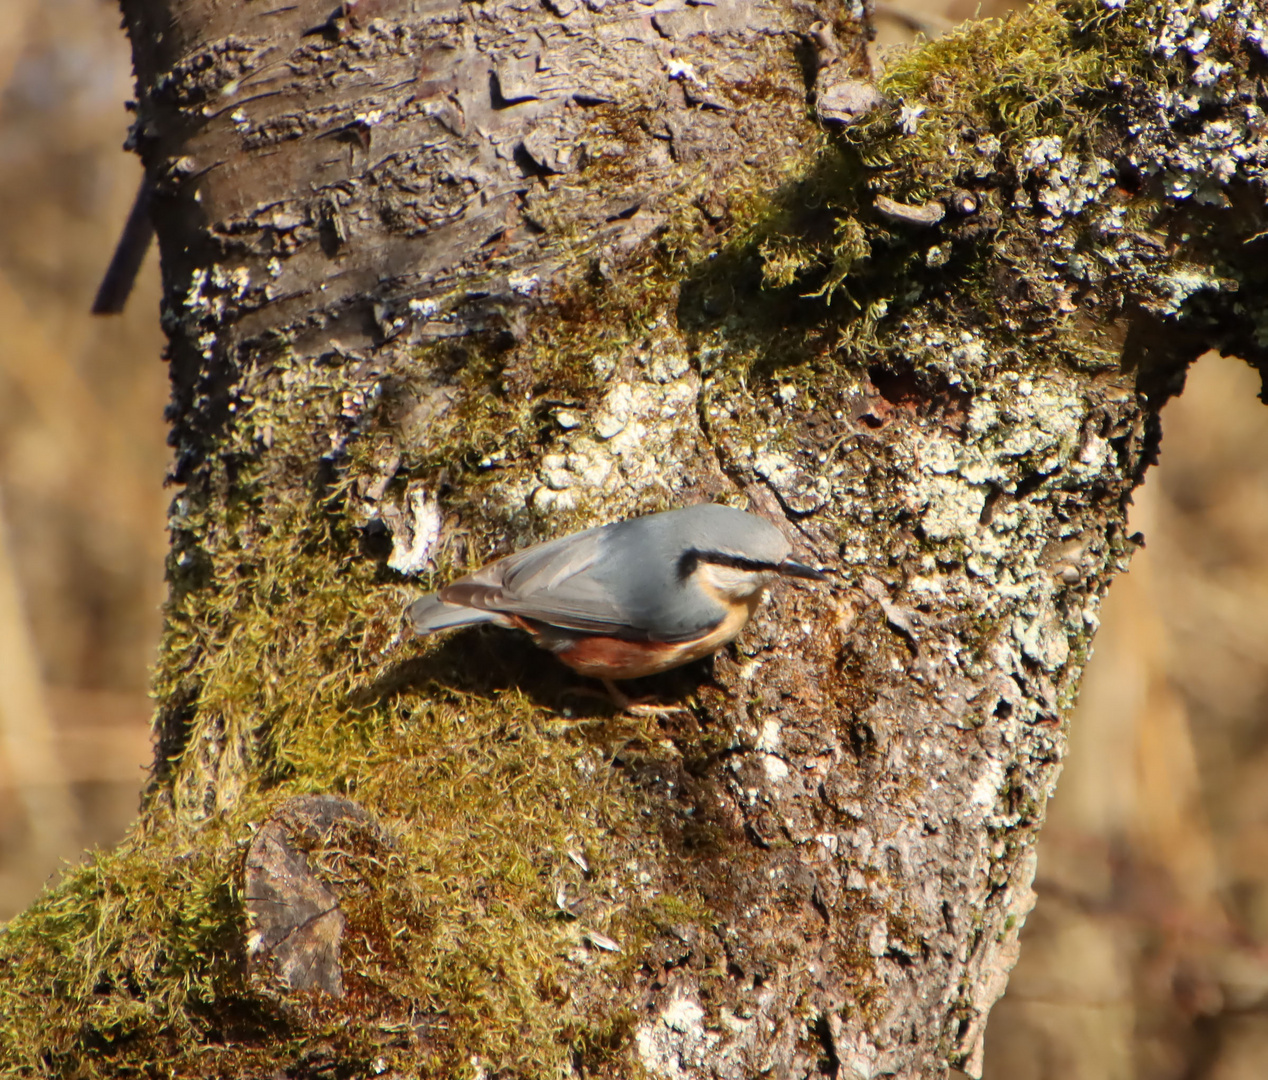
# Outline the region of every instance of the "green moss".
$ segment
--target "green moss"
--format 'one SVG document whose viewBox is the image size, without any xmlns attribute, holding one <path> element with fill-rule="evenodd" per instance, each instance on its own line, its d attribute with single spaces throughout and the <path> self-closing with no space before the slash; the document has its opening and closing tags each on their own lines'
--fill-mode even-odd
<svg viewBox="0 0 1268 1080">
<path fill-rule="evenodd" d="M 1038 214 L 1016 209 L 1015 199 L 1030 200 L 1024 155 L 1032 139 L 1047 137 L 1081 159 L 1116 157 L 1123 145 L 1124 86 L 1136 93 L 1158 75 L 1147 48 L 1148 20 L 1139 4 L 1116 13 L 1088 1 L 1045 0 L 1005 19 L 976 21 L 894 60 L 880 84 L 890 102 L 836 138 L 809 148 L 804 165 L 715 259 L 697 267 L 684 286 L 678 319 L 696 335 L 697 350 L 720 350 L 742 376 L 809 365 L 818 383 L 874 365 L 897 369 L 931 366 L 945 374 L 948 336 L 967 331 L 987 345 L 993 366 L 1050 363 L 1090 372 L 1118 365 L 1122 341 L 1060 291 L 1064 262 Z M 925 227 L 888 220 L 873 205 L 880 194 L 910 207 L 938 199 L 948 213 L 936 226 Z M 1063 244 L 1095 263 L 1100 245 L 1116 243 L 1078 222 Z M 1145 223 L 1158 211 L 1154 198 L 1144 195 L 1124 202 L 1125 221 Z M 1098 308 L 1109 325 L 1123 286 L 1112 286 Z M 1000 289 L 1000 252 L 1006 252 L 1012 290 Z M 973 385 L 974 364 L 961 362 L 957 376 Z M 977 208 L 959 213 L 956 198 L 970 196 Z"/>
<path fill-rule="evenodd" d="M 0 1068 L 8 1075 L 111 1075 L 115 1059 L 174 1045 L 197 1035 L 198 1013 L 232 971 L 240 912 L 233 880 L 238 854 L 219 823 L 211 822 L 180 856 L 153 834 L 137 831 L 119 848 L 69 872 L 63 882 L 0 931 Z"/>
<path fill-rule="evenodd" d="M 673 912 L 699 911 L 699 901 L 616 902 L 627 883 L 621 852 L 649 843 L 639 797 L 612 771 L 606 738 L 630 738 L 620 725 L 558 725 L 569 677 L 542 667 L 528 644 L 476 633 L 419 654 L 415 647 L 383 653 L 400 618 L 403 592 L 356 552 L 350 532 L 323 504 L 300 507 L 258 507 L 254 524 L 189 518 L 185 526 L 211 549 L 209 580 L 173 603 L 157 686 L 160 695 L 196 686 L 196 707 L 183 752 L 171 767 L 172 815 L 160 791 L 143 826 L 123 846 L 78 869 L 0 937 L 0 1064 L 18 1074 L 113 1075 L 161 1058 L 175 1075 L 253 1075 L 267 1056 L 274 1067 L 300 1061 L 318 1039 L 330 1042 L 342 1060 L 370 1060 L 418 1050 L 402 1032 L 425 1030 L 426 1075 L 455 1076 L 472 1071 L 471 1058 L 524 1077 L 557 1075 L 571 1052 L 600 1056 L 613 1050 L 623 1026 L 591 1027 L 584 1002 L 568 997 L 576 949 L 623 978 L 633 960 L 584 948 L 582 930 L 593 929 L 633 947 Z M 319 852 L 318 866 L 344 897 L 347 1000 L 280 1003 L 243 973 L 243 916 L 236 884 L 251 832 L 285 797 L 308 791 L 340 792 L 368 807 L 396 842 L 389 857 Z M 586 895 L 604 898 L 581 922 L 564 918 L 554 902 L 557 882 L 574 878 Z M 226 790 L 218 771 L 235 751 L 253 756 L 245 787 Z M 228 1024 L 240 1049 L 228 1057 L 217 1047 Z M 585 882 L 567 852 L 584 852 L 591 870 Z"/>
<path fill-rule="evenodd" d="M 1136 26 L 1137 4 L 1116 13 L 1090 0 L 1043 0 L 1003 19 L 970 22 L 920 49 L 913 49 L 887 71 L 879 88 L 897 104 L 854 129 L 851 139 L 869 168 L 882 170 L 886 187 L 914 202 L 946 195 L 952 185 L 979 181 L 991 173 L 977 166 L 987 139 L 996 139 L 999 149 L 983 164 L 1017 173 L 1024 145 L 1033 138 L 1055 136 L 1071 147 L 1088 149 L 1103 138 L 1106 117 L 1122 103 L 1113 86 L 1135 85 L 1153 67 L 1146 50 L 1147 30 Z M 903 129 L 902 108 L 925 110 Z"/>
</svg>

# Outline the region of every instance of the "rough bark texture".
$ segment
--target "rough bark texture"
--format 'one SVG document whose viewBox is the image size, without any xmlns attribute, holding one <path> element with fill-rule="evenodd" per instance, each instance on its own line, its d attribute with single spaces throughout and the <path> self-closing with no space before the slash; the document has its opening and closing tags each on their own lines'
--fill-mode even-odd
<svg viewBox="0 0 1268 1080">
<path fill-rule="evenodd" d="M 1154 449 L 1156 410 L 1205 347 L 1262 360 L 1263 89 L 1265 19 L 1255 6 L 1042 5 L 1006 26 L 977 26 L 901 61 L 874 92 L 865 81 L 863 12 L 794 2 L 375 2 L 330 6 L 127 0 L 140 89 L 136 141 L 155 187 L 178 446 L 169 628 L 158 669 L 160 763 L 142 821 L 130 843 L 73 876 L 6 933 L 0 979 L 15 1067 L 76 1075 L 122 1071 L 163 1054 L 182 1075 L 288 1075 L 942 1076 L 950 1065 L 977 1070 L 987 1013 L 1003 989 L 1032 896 L 1033 843 L 1064 752 L 1064 724 L 1109 580 L 1131 556 L 1124 509 Z M 801 552 L 837 574 L 833 590 L 781 587 L 732 650 L 648 686 L 691 710 L 661 723 L 631 722 L 575 695 L 575 681 L 511 634 L 472 632 L 427 649 L 399 639 L 399 611 L 413 588 L 564 529 L 703 499 L 730 500 L 784 523 Z M 266 900 L 275 929 L 319 914 L 340 932 L 320 934 L 319 981 L 260 957 L 257 906 Z M 374 822 L 372 842 L 292 821 L 296 794 L 352 799 Z"/>
</svg>

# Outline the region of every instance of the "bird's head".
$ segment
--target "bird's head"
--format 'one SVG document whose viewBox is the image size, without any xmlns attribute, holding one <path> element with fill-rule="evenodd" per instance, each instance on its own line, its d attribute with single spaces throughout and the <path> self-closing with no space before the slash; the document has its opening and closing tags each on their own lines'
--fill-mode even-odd
<svg viewBox="0 0 1268 1080">
<path fill-rule="evenodd" d="M 818 570 L 791 559 L 791 544 L 779 527 L 762 517 L 723 505 L 705 503 L 638 519 L 631 524 L 654 538 L 650 547 L 658 553 L 657 562 L 662 560 L 672 566 L 679 585 L 699 588 L 727 605 L 744 604 L 752 611 L 765 588 L 779 576 L 816 580 L 826 580 Z"/>
<path fill-rule="evenodd" d="M 781 576 L 820 581 L 826 580 L 825 575 L 812 567 L 787 557 L 787 543 L 782 537 L 784 550 L 749 553 L 734 550 L 733 545 L 710 549 L 692 547 L 683 552 L 678 561 L 678 574 L 681 582 L 694 581 L 722 598 L 732 601 L 745 601 L 760 594 L 772 581 Z"/>
</svg>

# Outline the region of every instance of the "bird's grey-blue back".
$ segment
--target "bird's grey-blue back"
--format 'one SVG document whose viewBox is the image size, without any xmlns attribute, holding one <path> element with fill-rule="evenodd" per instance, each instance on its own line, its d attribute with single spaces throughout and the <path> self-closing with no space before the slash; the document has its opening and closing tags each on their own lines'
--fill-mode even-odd
<svg viewBox="0 0 1268 1080">
<path fill-rule="evenodd" d="M 727 555 L 776 565 L 788 556 L 791 547 L 780 531 L 764 520 L 727 506 L 703 504 L 624 521 L 553 542 L 561 547 L 544 559 L 525 560 L 524 566 L 509 566 L 503 577 L 505 592 L 528 601 L 546 599 L 537 592 L 544 579 L 549 581 L 550 607 L 557 616 L 562 608 L 572 608 L 575 614 L 597 617 L 607 626 L 575 626 L 598 631 L 620 627 L 622 636 L 670 642 L 690 639 L 712 627 L 727 614 L 725 607 L 690 580 L 688 558 L 692 553 Z M 576 572 L 566 572 L 570 563 Z"/>
<path fill-rule="evenodd" d="M 598 527 L 536 545 L 496 562 L 412 605 L 410 613 L 420 633 L 468 622 L 488 621 L 492 612 L 503 612 L 583 632 L 668 642 L 688 640 L 714 627 L 727 613 L 725 606 L 691 579 L 692 554 L 729 556 L 775 566 L 787 558 L 791 545 L 771 523 L 732 508 L 714 504 L 703 504 Z M 452 605 L 465 605 L 472 616 L 464 620 Z"/>
</svg>

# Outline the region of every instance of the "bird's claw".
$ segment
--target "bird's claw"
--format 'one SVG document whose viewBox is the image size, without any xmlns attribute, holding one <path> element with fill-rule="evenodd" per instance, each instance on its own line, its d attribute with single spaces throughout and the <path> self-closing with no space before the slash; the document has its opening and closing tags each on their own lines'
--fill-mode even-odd
<svg viewBox="0 0 1268 1080">
<path fill-rule="evenodd" d="M 689 710 L 684 705 L 667 705 L 632 701 L 627 705 L 623 707 L 623 712 L 633 716 L 655 718 L 689 714 Z"/>
<path fill-rule="evenodd" d="M 660 717 L 687 713 L 685 706 L 657 704 L 646 699 L 638 700 L 632 699 L 622 691 L 610 679 L 602 679 L 603 683 L 611 701 L 621 711 L 630 715 L 648 717 Z"/>
<path fill-rule="evenodd" d="M 603 680 L 606 692 L 583 687 L 573 687 L 567 691 L 570 695 L 591 698 L 595 698 L 609 702 L 620 712 L 627 715 L 642 717 L 662 717 L 687 714 L 689 710 L 684 705 L 663 705 L 647 699 L 632 699 L 617 687 L 609 680 Z"/>
</svg>

